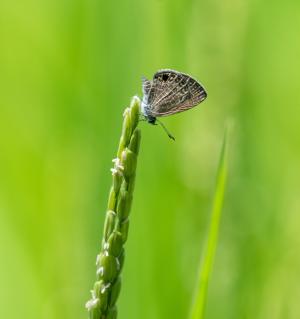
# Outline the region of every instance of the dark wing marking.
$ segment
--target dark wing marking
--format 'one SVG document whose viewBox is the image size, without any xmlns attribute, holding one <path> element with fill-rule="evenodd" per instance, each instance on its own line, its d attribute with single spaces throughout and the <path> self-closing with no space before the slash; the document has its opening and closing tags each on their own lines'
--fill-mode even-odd
<svg viewBox="0 0 300 319">
<path fill-rule="evenodd" d="M 148 102 L 150 115 L 155 116 L 164 116 L 185 111 L 197 105 L 205 99 L 207 95 L 202 85 L 188 75 L 171 70 L 161 70 L 154 74 L 151 88 L 149 94 Z"/>
<path fill-rule="evenodd" d="M 166 95 L 170 94 L 177 85 L 177 82 L 181 79 L 179 78 L 180 74 L 180 73 L 170 70 L 161 70 L 155 73 L 152 81 L 153 85 L 149 95 L 149 99 L 148 101 L 152 108 L 153 106 L 154 108 L 155 104 L 159 104 L 160 100 Z"/>
</svg>

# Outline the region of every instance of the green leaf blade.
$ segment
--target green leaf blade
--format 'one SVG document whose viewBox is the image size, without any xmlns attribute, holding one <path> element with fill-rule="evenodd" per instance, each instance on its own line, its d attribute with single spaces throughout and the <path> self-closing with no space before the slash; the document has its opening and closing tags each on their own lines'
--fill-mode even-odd
<svg viewBox="0 0 300 319">
<path fill-rule="evenodd" d="M 228 136 L 228 130 L 226 129 L 224 134 L 224 138 L 220 156 L 217 176 L 211 218 L 206 246 L 203 260 L 200 264 L 199 278 L 195 293 L 194 302 L 191 311 L 190 319 L 203 319 L 205 310 L 209 282 L 212 271 L 214 259 L 216 251 L 219 231 L 226 184 L 228 168 L 227 162 Z"/>
</svg>

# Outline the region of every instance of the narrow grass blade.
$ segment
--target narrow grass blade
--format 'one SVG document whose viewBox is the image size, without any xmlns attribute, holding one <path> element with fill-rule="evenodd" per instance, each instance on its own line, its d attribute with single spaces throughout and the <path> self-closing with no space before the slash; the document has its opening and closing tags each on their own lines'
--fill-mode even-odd
<svg viewBox="0 0 300 319">
<path fill-rule="evenodd" d="M 200 319 L 204 318 L 204 313 L 207 297 L 208 285 L 213 266 L 213 263 L 216 250 L 221 216 L 222 209 L 227 175 L 227 150 L 228 146 L 227 129 L 224 135 L 224 139 L 221 152 L 217 176 L 213 205 L 211 219 L 206 247 L 205 248 L 204 257 L 202 262 L 200 265 L 199 280 L 196 289 L 194 303 L 192 307 L 190 319 Z"/>
</svg>

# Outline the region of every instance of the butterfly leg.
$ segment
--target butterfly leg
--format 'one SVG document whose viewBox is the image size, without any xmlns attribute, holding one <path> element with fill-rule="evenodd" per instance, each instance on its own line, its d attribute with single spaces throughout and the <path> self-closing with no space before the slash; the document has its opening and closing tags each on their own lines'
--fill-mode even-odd
<svg viewBox="0 0 300 319">
<path fill-rule="evenodd" d="M 169 138 L 175 141 L 175 137 L 171 134 L 162 122 L 157 119 L 156 120 L 161 126 L 167 134 Z M 156 123 L 155 125 L 157 125 Z"/>
</svg>

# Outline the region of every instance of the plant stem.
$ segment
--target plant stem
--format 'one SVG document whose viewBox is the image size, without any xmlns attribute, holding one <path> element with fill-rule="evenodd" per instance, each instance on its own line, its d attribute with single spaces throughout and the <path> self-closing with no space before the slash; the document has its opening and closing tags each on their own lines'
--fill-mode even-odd
<svg viewBox="0 0 300 319">
<path fill-rule="evenodd" d="M 123 247 L 127 239 L 129 223 L 129 216 L 133 195 L 135 179 L 137 160 L 141 136 L 140 130 L 137 128 L 140 112 L 140 99 L 133 96 L 130 107 L 125 109 L 122 133 L 116 158 L 113 161 L 115 166 L 111 169 L 112 175 L 112 186 L 109 194 L 108 205 L 105 219 L 102 243 L 100 253 L 97 257 L 96 264 L 97 269 L 96 274 L 96 280 L 92 292 L 92 299 L 85 304 L 91 319 L 113 319 L 117 318 L 117 311 L 116 302 L 120 292 L 121 286 L 120 274 L 123 266 L 125 253 Z"/>
</svg>

